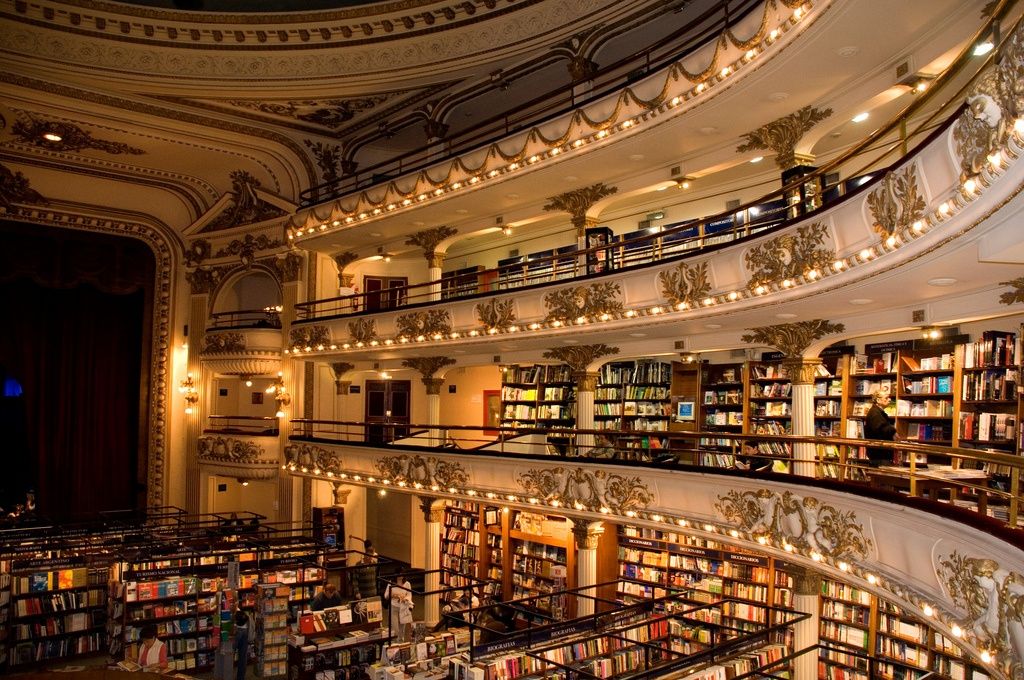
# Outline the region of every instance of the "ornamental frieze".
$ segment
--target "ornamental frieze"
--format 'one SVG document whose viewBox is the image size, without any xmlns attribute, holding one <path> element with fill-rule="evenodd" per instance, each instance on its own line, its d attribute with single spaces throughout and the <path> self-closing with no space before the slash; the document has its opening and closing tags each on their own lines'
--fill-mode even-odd
<svg viewBox="0 0 1024 680">
<path fill-rule="evenodd" d="M 901 172 L 890 171 L 886 174 L 878 186 L 867 198 L 867 204 L 873 219 L 872 226 L 881 237 L 885 239 L 910 226 L 916 221 L 922 219 L 926 203 L 919 192 L 915 165 L 911 165 Z"/>
<path fill-rule="evenodd" d="M 800 357 L 812 342 L 829 334 L 844 332 L 845 326 L 841 323 L 834 323 L 820 319 L 748 329 L 753 333 L 741 335 L 741 339 L 746 343 L 764 345 L 775 347 L 788 357 Z"/>
<path fill-rule="evenodd" d="M 962 627 L 977 638 L 976 646 L 994 652 L 995 661 L 1004 671 L 1008 677 L 1019 678 L 1024 674 L 1024 575 L 1007 569 L 991 558 L 971 557 L 954 552 L 940 562 L 939 574 L 950 597 L 967 614 L 968 620 Z"/>
<path fill-rule="evenodd" d="M 243 263 L 249 262 L 251 264 L 255 259 L 255 254 L 257 251 L 268 250 L 280 247 L 284 245 L 283 240 L 275 240 L 264 234 L 255 237 L 251 234 L 246 234 L 243 239 L 234 239 L 226 246 L 218 251 L 214 257 L 224 257 L 234 255 L 238 255 Z"/>
<path fill-rule="evenodd" d="M 290 118 L 331 128 L 336 128 L 352 119 L 355 114 L 367 111 L 382 103 L 403 93 L 399 92 L 390 92 L 386 94 L 342 99 L 305 100 L 278 102 L 269 102 L 238 100 L 227 101 L 230 105 L 272 115 Z"/>
<path fill-rule="evenodd" d="M 568 323 L 580 318 L 596 319 L 603 315 L 615 315 L 624 313 L 623 304 L 619 298 L 621 291 L 620 284 L 613 282 L 606 282 L 560 289 L 545 294 L 544 303 L 548 310 L 545 321 L 559 321 Z"/>
<path fill-rule="evenodd" d="M 771 283 L 780 284 L 785 280 L 802 276 L 811 271 L 826 267 L 835 260 L 835 250 L 824 245 L 828 231 L 826 225 L 820 221 L 808 224 L 802 225 L 795 231 L 780 235 L 750 249 L 745 256 L 746 266 L 751 275 L 747 286 L 752 290 Z"/>
<path fill-rule="evenodd" d="M 367 344 L 374 340 L 378 340 L 378 335 L 376 329 L 375 321 L 371 319 L 361 318 L 348 323 L 348 328 L 351 339 L 357 343 L 361 342 Z"/>
<path fill-rule="evenodd" d="M 824 503 L 810 495 L 802 497 L 788 491 L 781 493 L 768 489 L 754 491 L 732 491 L 718 497 L 715 507 L 725 520 L 754 536 L 764 536 L 777 542 L 790 544 L 800 550 L 817 553 L 832 559 L 865 558 L 872 547 L 872 542 L 865 534 L 853 511 L 844 511 Z"/>
<path fill-rule="evenodd" d="M 232 331 L 230 332 L 211 332 L 204 336 L 204 344 L 201 354 L 205 355 L 223 353 L 229 353 L 242 352 L 246 350 L 246 341 L 244 335 L 239 332 Z"/>
<path fill-rule="evenodd" d="M 341 471 L 341 459 L 337 454 L 318 446 L 302 443 L 296 443 L 285 446 L 284 450 L 286 465 L 292 469 L 303 469 L 302 471 L 312 471 L 316 474 L 327 472 L 337 473 Z"/>
<path fill-rule="evenodd" d="M 199 437 L 198 442 L 198 457 L 201 462 L 249 463 L 254 464 L 260 463 L 277 465 L 277 461 L 273 459 L 264 459 L 265 453 L 264 448 L 254 442 L 225 437 Z"/>
<path fill-rule="evenodd" d="M 309 326 L 294 327 L 290 330 L 289 339 L 289 345 L 294 348 L 313 348 L 331 344 L 331 337 L 329 327 L 321 325 L 311 325 Z"/>
<path fill-rule="evenodd" d="M 375 464 L 380 474 L 396 483 L 403 482 L 412 486 L 419 484 L 426 488 L 435 486 L 443 489 L 464 487 L 468 481 L 468 476 L 461 464 L 418 455 L 406 455 L 402 455 L 379 458 Z"/>
<path fill-rule="evenodd" d="M 514 308 L 514 303 L 511 298 L 503 300 L 493 298 L 485 303 L 480 303 L 475 306 L 475 310 L 477 317 L 481 324 L 487 328 L 506 328 L 514 323 L 516 319 Z"/>
<path fill-rule="evenodd" d="M 663 295 L 674 308 L 683 305 L 692 309 L 699 306 L 700 301 L 705 298 L 711 289 L 707 272 L 707 261 L 695 266 L 689 266 L 681 261 L 673 269 L 660 272 L 658 277 Z"/>
<path fill-rule="evenodd" d="M 17 111 L 18 117 L 11 129 L 12 134 L 25 144 L 66 152 L 76 152 L 86 150 L 95 150 L 116 155 L 122 154 L 141 155 L 146 153 L 144 150 L 122 143 L 97 138 L 77 125 L 63 121 L 47 120 L 24 111 Z"/>
<path fill-rule="evenodd" d="M 224 277 L 232 268 L 231 266 L 222 266 L 220 267 L 201 267 L 190 272 L 186 272 L 185 277 L 190 286 L 191 293 L 195 295 L 213 293 L 218 285 Z"/>
<path fill-rule="evenodd" d="M 20 171 L 13 171 L 0 163 L 0 207 L 7 209 L 14 203 L 29 204 L 42 204 L 46 203 L 45 199 L 36 191 L 31 188 L 29 181 Z"/>
<path fill-rule="evenodd" d="M 271 266 L 279 281 L 283 283 L 294 282 L 299 279 L 303 257 L 297 253 L 290 252 L 282 256 L 274 257 L 271 261 Z"/>
<path fill-rule="evenodd" d="M 654 495 L 639 477 L 626 477 L 603 470 L 590 470 L 580 467 L 574 468 L 556 467 L 541 469 L 531 469 L 519 476 L 518 483 L 525 495 L 537 498 L 546 503 L 557 501 L 564 507 L 597 512 L 604 508 L 619 514 L 645 510 L 654 500 Z"/>
<path fill-rule="evenodd" d="M 440 310 L 435 309 L 412 312 L 408 314 L 398 316 L 395 321 L 399 336 L 414 339 L 421 337 L 432 337 L 438 335 L 447 335 L 451 333 L 452 325 L 450 314 L 447 310 Z"/>
<path fill-rule="evenodd" d="M 585 371 L 596 360 L 603 357 L 620 353 L 618 348 L 602 344 L 576 345 L 569 345 L 553 348 L 544 352 L 544 358 L 556 359 L 570 366 L 577 373 Z"/>
<path fill-rule="evenodd" d="M 753 150 L 773 150 L 776 154 L 776 164 L 784 170 L 796 165 L 795 148 L 804 134 L 833 113 L 831 108 L 821 109 L 808 105 L 793 113 L 775 120 L 755 130 L 744 135 L 746 142 L 736 148 L 737 153 Z"/>
<path fill-rule="evenodd" d="M 252 175 L 248 172 L 243 170 L 236 170 L 229 173 L 232 181 L 231 205 L 215 218 L 202 228 L 202 232 L 209 232 L 228 229 L 239 226 L 252 224 L 279 217 L 283 217 L 288 214 L 278 207 L 259 198 L 258 191 L 262 184 Z"/>
</svg>

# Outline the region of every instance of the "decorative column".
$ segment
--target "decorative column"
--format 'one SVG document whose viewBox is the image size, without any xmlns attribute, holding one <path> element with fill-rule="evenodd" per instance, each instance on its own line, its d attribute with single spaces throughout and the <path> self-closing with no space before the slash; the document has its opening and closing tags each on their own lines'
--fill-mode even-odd
<svg viewBox="0 0 1024 680">
<path fill-rule="evenodd" d="M 809 614 L 809 618 L 796 624 L 794 628 L 794 650 L 800 650 L 817 644 L 820 625 L 819 598 L 821 592 L 822 582 L 820 574 L 806 569 L 794 570 L 794 596 L 793 607 L 796 611 Z M 794 660 L 794 680 L 818 680 L 818 655 L 814 653 L 805 653 Z"/>
<path fill-rule="evenodd" d="M 329 365 L 334 375 L 335 388 L 335 397 L 332 410 L 334 420 L 345 420 L 344 413 L 344 407 L 347 401 L 346 399 L 339 399 L 336 397 L 345 397 L 349 395 L 351 384 L 351 380 L 343 380 L 344 374 L 355 368 L 354 364 L 347 362 L 333 362 Z"/>
<path fill-rule="evenodd" d="M 454 364 L 455 360 L 448 357 L 434 356 L 412 358 L 403 360 L 403 366 L 417 370 L 423 375 L 421 379 L 426 389 L 427 407 L 427 425 L 440 425 L 440 389 L 444 382 L 444 378 L 434 377 L 434 373 L 441 368 Z M 429 446 L 441 446 L 445 440 L 444 433 L 439 429 L 432 427 L 429 431 Z"/>
<path fill-rule="evenodd" d="M 597 222 L 596 217 L 588 217 L 588 211 L 600 200 L 617 192 L 617 187 L 610 187 L 601 182 L 593 185 L 554 196 L 548 198 L 549 203 L 543 206 L 544 211 L 562 211 L 570 214 L 572 225 L 576 228 L 577 244 L 578 250 L 582 251 L 586 250 L 586 229 L 595 226 Z M 579 273 L 586 271 L 586 254 L 581 253 L 578 258 L 578 265 Z"/>
<path fill-rule="evenodd" d="M 804 358 L 805 350 L 815 341 L 829 334 L 845 331 L 844 324 L 836 324 L 820 319 L 748 329 L 753 333 L 741 335 L 743 342 L 777 347 L 786 356 L 782 364 L 789 369 L 789 376 L 792 382 L 791 397 L 792 435 L 814 436 L 813 371 L 819 360 Z M 815 449 L 812 442 L 793 444 L 793 473 L 805 476 L 815 476 Z"/>
<path fill-rule="evenodd" d="M 282 311 L 280 316 L 282 325 L 282 338 L 292 338 L 291 324 L 295 321 L 295 305 L 302 300 L 315 299 L 316 283 L 316 258 L 305 259 L 299 254 L 290 252 L 274 261 L 274 268 L 282 284 Z M 278 491 L 278 520 L 311 519 L 312 483 L 307 477 L 300 483 L 287 475 L 280 475 Z M 297 397 L 301 396 L 302 404 L 296 403 L 294 397 L 290 405 L 291 413 L 309 413 L 308 417 L 312 418 L 312 380 L 304 381 L 307 372 L 295 370 L 294 361 L 282 360 L 281 379 L 285 385 L 292 385 L 290 392 Z M 290 417 L 284 417 L 279 421 L 279 439 L 283 451 L 293 430 Z M 305 280 L 301 275 L 303 261 L 308 263 Z M 300 501 L 296 508 L 296 498 Z"/>
<path fill-rule="evenodd" d="M 619 348 L 600 344 L 593 345 L 574 345 L 555 348 L 544 352 L 543 357 L 557 359 L 569 365 L 571 369 L 576 388 L 576 411 L 575 426 L 577 430 L 594 430 L 594 393 L 596 389 L 598 373 L 587 370 L 598 358 L 619 353 Z M 595 443 L 593 433 L 578 433 L 576 441 L 577 455 L 583 456 L 588 455 Z"/>
<path fill-rule="evenodd" d="M 426 299 L 430 301 L 437 301 L 441 299 L 441 276 L 445 253 L 437 248 L 441 242 L 457 234 L 457 229 L 447 226 L 442 226 L 420 231 L 413 234 L 405 241 L 405 245 L 413 245 L 422 248 L 424 256 L 427 262 L 429 287 Z M 424 300 L 416 299 L 416 303 Z"/>
<path fill-rule="evenodd" d="M 426 525 L 426 531 L 424 567 L 426 573 L 425 580 L 425 591 L 429 593 L 440 589 L 440 571 L 441 532 L 444 520 L 444 503 L 434 498 L 426 497 L 419 497 L 422 511 Z M 440 618 L 439 595 L 435 592 L 424 597 L 424 613 L 423 618 L 427 626 L 433 626 Z"/>
<path fill-rule="evenodd" d="M 346 273 L 345 269 L 359 258 L 358 254 L 352 251 L 346 251 L 334 256 L 333 259 L 338 269 L 338 295 L 350 295 L 354 293 L 355 276 L 351 273 Z"/>
<path fill-rule="evenodd" d="M 573 526 L 572 531 L 577 551 L 576 560 L 577 577 L 576 582 L 578 588 L 597 585 L 597 551 L 600 538 L 605 529 L 601 521 L 594 522 L 578 519 L 572 519 Z M 577 601 L 576 616 L 586 616 L 594 613 L 594 600 L 582 596 Z M 596 589 L 591 588 L 583 593 L 590 596 L 597 596 Z"/>
</svg>

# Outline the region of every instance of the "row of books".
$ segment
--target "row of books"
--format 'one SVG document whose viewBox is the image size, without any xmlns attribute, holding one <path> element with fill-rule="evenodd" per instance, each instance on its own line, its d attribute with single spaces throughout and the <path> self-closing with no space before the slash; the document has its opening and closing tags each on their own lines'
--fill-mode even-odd
<svg viewBox="0 0 1024 680">
<path fill-rule="evenodd" d="M 792 387 L 790 382 L 772 382 L 763 384 L 751 384 L 750 389 L 750 396 L 754 398 L 765 397 L 773 398 L 776 397 L 789 397 Z"/>
<path fill-rule="evenodd" d="M 12 590 L 15 595 L 58 590 L 81 588 L 89 586 L 106 587 L 106 570 L 92 570 L 103 577 L 101 581 L 95 581 L 101 576 L 95 575 L 90 580 L 90 569 L 84 568 L 79 568 L 37 572 L 22 576 L 12 576 Z"/>
<path fill-rule="evenodd" d="M 930 375 L 928 376 L 909 378 L 904 378 L 902 387 L 904 394 L 952 394 L 952 375 Z"/>
<path fill-rule="evenodd" d="M 668 384 L 672 378 L 672 368 L 670 363 L 648 360 L 634 362 L 614 362 L 603 365 L 599 372 L 599 380 L 604 385 L 631 383 L 635 385 L 646 384 Z"/>
<path fill-rule="evenodd" d="M 998 369 L 987 369 L 982 372 L 967 372 L 963 376 L 961 397 L 966 401 L 1011 401 L 1016 399 L 1017 369 L 996 368 Z"/>
<path fill-rule="evenodd" d="M 504 381 L 510 383 L 529 384 L 561 382 L 572 382 L 572 369 L 566 365 L 534 365 L 532 366 L 509 366 L 505 372 Z"/>
<path fill-rule="evenodd" d="M 106 617 L 104 611 L 84 612 L 69 614 L 62 617 L 57 617 L 42 619 L 29 623 L 18 624 L 14 626 L 16 640 L 29 640 L 41 637 L 49 637 L 68 633 L 85 631 L 103 625 Z"/>
<path fill-rule="evenodd" d="M 102 589 L 91 589 L 82 591 L 54 593 L 46 596 L 21 598 L 14 601 L 14 611 L 16 616 L 28 616 L 101 606 L 106 602 L 106 591 Z"/>
<path fill-rule="evenodd" d="M 98 651 L 105 646 L 105 635 L 99 632 L 78 636 L 34 642 L 23 642 L 15 645 L 10 657 L 11 664 L 16 665 Z"/>
<path fill-rule="evenodd" d="M 964 348 L 964 368 L 996 366 L 1014 366 L 1018 364 L 1018 359 L 1020 355 L 1019 340 L 1015 333 L 995 331 L 985 331 L 981 339 L 973 343 L 967 343 Z"/>
<path fill-rule="evenodd" d="M 960 439 L 966 440 L 989 441 L 1013 441 L 1016 433 L 1016 416 L 1010 414 L 981 412 L 977 413 L 963 412 L 960 416 L 960 424 L 959 433 Z"/>
</svg>

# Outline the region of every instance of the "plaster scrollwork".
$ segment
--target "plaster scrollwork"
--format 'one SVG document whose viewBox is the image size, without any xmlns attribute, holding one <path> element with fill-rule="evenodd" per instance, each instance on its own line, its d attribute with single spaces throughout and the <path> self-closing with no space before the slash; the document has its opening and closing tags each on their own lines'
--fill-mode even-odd
<svg viewBox="0 0 1024 680">
<path fill-rule="evenodd" d="M 433 267 L 436 254 L 436 250 L 439 244 L 446 239 L 451 237 L 458 233 L 458 230 L 449 226 L 440 226 L 435 228 L 425 229 L 413 234 L 405 241 L 405 245 L 411 245 L 420 247 L 423 251 L 424 256 Z"/>
<path fill-rule="evenodd" d="M 203 231 L 208 232 L 226 229 L 243 225 L 251 224 L 288 215 L 285 211 L 264 201 L 259 195 L 257 190 L 261 187 L 261 183 L 252 175 L 248 172 L 243 170 L 235 170 L 230 173 L 232 184 L 231 194 L 232 198 L 231 205 L 204 227 Z"/>
<path fill-rule="evenodd" d="M 289 342 L 290 347 L 297 348 L 309 348 L 320 347 L 331 344 L 331 337 L 329 327 L 321 325 L 310 325 L 290 329 Z"/>
<path fill-rule="evenodd" d="M 748 329 L 753 333 L 742 334 L 741 338 L 745 343 L 766 345 L 777 348 L 788 357 L 800 357 L 812 342 L 829 334 L 839 333 L 845 330 L 844 324 L 820 319 Z"/>
<path fill-rule="evenodd" d="M 340 178 L 339 171 L 341 169 L 343 160 L 343 147 L 338 144 L 327 144 L 323 142 L 314 142 L 308 138 L 302 141 L 310 150 L 316 162 L 317 167 L 320 168 L 324 182 L 332 182 Z"/>
<path fill-rule="evenodd" d="M 867 204 L 873 218 L 872 228 L 884 239 L 895 234 L 923 217 L 925 206 L 925 201 L 919 192 L 915 165 L 911 165 L 901 172 L 889 171 L 879 185 L 867 198 Z"/>
<path fill-rule="evenodd" d="M 768 489 L 761 489 L 756 491 L 733 491 L 719 496 L 714 507 L 727 521 L 755 536 L 764 536 L 776 541 L 787 543 L 801 550 L 816 552 L 833 559 L 865 558 L 874 544 L 865 534 L 853 511 L 844 511 L 824 503 L 811 496 L 799 496 L 789 491 L 781 493 Z"/>
<path fill-rule="evenodd" d="M 978 646 L 994 652 L 995 659 L 1009 677 L 1016 678 L 1024 676 L 1024 576 L 1001 566 L 999 562 L 989 558 L 970 557 L 954 552 L 940 562 L 939 574 L 948 593 L 957 606 L 964 610 L 968 618 L 967 625 L 962 627 L 972 632 L 978 640 Z"/>
<path fill-rule="evenodd" d="M 374 340 L 378 339 L 375 321 L 371 319 L 361 318 L 348 323 L 349 334 L 352 340 L 356 342 L 369 343 Z"/>
<path fill-rule="evenodd" d="M 436 458 L 417 455 L 400 455 L 379 458 L 375 465 L 381 475 L 396 483 L 404 482 L 407 486 L 419 484 L 425 488 L 435 487 L 444 489 L 465 487 L 469 479 L 465 470 L 459 463 L 440 460 Z"/>
<path fill-rule="evenodd" d="M 1014 290 L 1003 292 L 1000 296 L 999 300 L 1001 304 L 1008 305 L 1024 302 L 1024 276 L 1008 281 L 998 282 L 1002 286 L 1010 286 Z"/>
<path fill-rule="evenodd" d="M 408 314 L 397 316 L 396 325 L 399 335 L 413 339 L 421 336 L 430 337 L 437 335 L 447 335 L 451 333 L 452 326 L 450 313 L 446 310 L 433 309 L 413 312 Z"/>
<path fill-rule="evenodd" d="M 30 204 L 45 204 L 46 200 L 38 192 L 31 188 L 29 180 L 19 171 L 12 171 L 0 163 L 0 206 L 5 212 L 13 203 Z"/>
<path fill-rule="evenodd" d="M 240 100 L 231 100 L 226 103 L 230 105 L 272 115 L 286 117 L 331 128 L 336 128 L 349 121 L 358 113 L 363 113 L 396 96 L 394 92 L 383 95 L 374 95 L 341 99 L 305 100 L 278 102 L 271 102 Z"/>
<path fill-rule="evenodd" d="M 186 272 L 185 277 L 190 286 L 191 293 L 195 295 L 204 294 L 211 294 L 223 279 L 226 274 L 230 271 L 231 267 L 200 267 L 190 272 Z"/>
<path fill-rule="evenodd" d="M 271 262 L 271 266 L 278 278 L 283 283 L 298 281 L 303 260 L 302 255 L 293 252 L 289 252 L 282 256 L 275 257 Z"/>
<path fill-rule="evenodd" d="M 291 469 L 303 469 L 303 471 L 317 471 L 337 473 L 341 471 L 341 458 L 335 453 L 318 446 L 303 443 L 301 444 L 288 444 L 284 449 L 286 464 Z"/>
<path fill-rule="evenodd" d="M 570 345 L 553 348 L 544 352 L 543 357 L 561 361 L 570 366 L 575 373 L 583 372 L 597 359 L 619 353 L 619 348 L 601 344 L 577 345 Z"/>
<path fill-rule="evenodd" d="M 594 319 L 606 314 L 613 315 L 624 313 L 624 306 L 620 299 L 621 293 L 620 284 L 613 282 L 606 282 L 560 289 L 545 294 L 544 303 L 548 310 L 545 321 L 555 321 L 570 322 L 582 317 Z"/>
<path fill-rule="evenodd" d="M 597 512 L 604 508 L 620 514 L 645 510 L 654 502 L 654 495 L 640 477 L 627 477 L 602 470 L 590 470 L 579 467 L 573 469 L 561 467 L 532 469 L 520 475 L 517 481 L 525 495 L 537 498 L 547 503 L 557 500 L 564 507 Z"/>
<path fill-rule="evenodd" d="M 684 305 L 690 308 L 698 307 L 700 301 L 712 290 L 708 279 L 707 261 L 691 267 L 681 261 L 673 269 L 660 272 L 658 278 L 663 296 L 668 300 L 673 307 Z"/>
<path fill-rule="evenodd" d="M 505 328 L 511 325 L 515 322 L 516 318 L 513 299 L 499 300 L 493 297 L 489 302 L 476 304 L 475 309 L 477 317 L 481 324 L 487 328 Z"/>
<path fill-rule="evenodd" d="M 612 186 L 607 186 L 603 183 L 597 183 L 593 185 L 547 198 L 548 203 L 543 206 L 544 211 L 560 211 L 570 213 L 572 223 L 579 231 L 586 225 L 587 211 L 600 200 L 617 192 L 619 188 Z"/>
<path fill-rule="evenodd" d="M 442 368 L 455 364 L 456 360 L 452 358 L 444 356 L 429 356 L 427 357 L 417 357 L 404 359 L 402 362 L 403 367 L 411 368 L 419 372 L 424 379 L 432 378 L 436 372 Z"/>
<path fill-rule="evenodd" d="M 779 284 L 785 280 L 802 276 L 811 271 L 827 266 L 835 260 L 835 250 L 824 245 L 828 233 L 827 226 L 820 221 L 799 226 L 796 231 L 780 235 L 750 249 L 745 255 L 746 266 L 751 275 L 747 285 L 750 290 L 773 283 Z"/>
<path fill-rule="evenodd" d="M 205 239 L 202 238 L 192 241 L 186 249 L 184 257 L 186 266 L 191 267 L 196 267 L 211 256 L 212 248 L 211 243 Z"/>
<path fill-rule="evenodd" d="M 264 449 L 255 442 L 223 437 L 199 437 L 198 442 L 198 456 L 201 461 L 241 463 L 269 463 L 276 466 L 278 461 L 271 459 L 264 459 L 265 453 Z"/>
<path fill-rule="evenodd" d="M 65 121 L 47 120 L 24 111 L 17 111 L 18 117 L 11 129 L 11 133 L 25 144 L 67 152 L 76 152 L 90 149 L 112 154 L 143 155 L 146 151 L 123 143 L 96 138 L 89 132 L 74 124 Z"/>
<path fill-rule="evenodd" d="M 752 150 L 773 150 L 776 154 L 776 163 L 781 169 L 786 169 L 796 164 L 795 148 L 804 134 L 833 113 L 831 108 L 821 109 L 808 105 L 793 113 L 775 120 L 755 130 L 744 135 L 746 142 L 736 148 L 737 152 L 744 152 Z"/>
<path fill-rule="evenodd" d="M 243 239 L 234 239 L 226 246 L 217 251 L 214 257 L 224 257 L 234 255 L 238 255 L 242 262 L 251 264 L 255 259 L 255 252 L 273 249 L 284 245 L 283 240 L 276 240 L 264 234 L 255 237 L 251 234 L 246 234 Z"/>
<path fill-rule="evenodd" d="M 231 331 L 233 332 L 212 332 L 207 334 L 204 338 L 204 345 L 201 354 L 206 355 L 224 353 L 229 353 L 242 352 L 246 350 L 246 341 L 243 333 Z"/>
</svg>

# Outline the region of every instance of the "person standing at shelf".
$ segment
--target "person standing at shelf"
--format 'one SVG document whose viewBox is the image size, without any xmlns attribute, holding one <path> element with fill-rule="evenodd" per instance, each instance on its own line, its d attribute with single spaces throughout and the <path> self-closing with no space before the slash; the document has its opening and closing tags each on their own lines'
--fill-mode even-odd
<svg viewBox="0 0 1024 680">
<path fill-rule="evenodd" d="M 413 621 L 412 610 L 414 605 L 413 601 L 411 584 L 405 576 L 398 576 L 395 584 L 389 585 L 385 591 L 384 597 L 390 600 L 390 629 L 394 642 L 403 642 L 409 640 Z"/>
<path fill-rule="evenodd" d="M 167 654 L 167 647 L 157 636 L 157 629 L 155 624 L 145 624 L 140 630 L 140 636 L 141 644 L 139 650 L 138 664 L 144 671 L 157 672 L 163 672 L 168 669 Z"/>
<path fill-rule="evenodd" d="M 233 647 L 236 654 L 236 680 L 244 680 L 249 653 L 249 645 L 251 634 L 251 628 L 250 619 L 247 613 L 236 606 L 233 619 L 234 623 L 234 642 Z"/>
<path fill-rule="evenodd" d="M 321 611 L 327 608 L 339 606 L 343 604 L 343 600 L 341 595 L 338 591 L 337 586 L 333 583 L 327 581 L 320 593 L 315 596 L 311 602 L 310 608 L 314 611 Z"/>
<path fill-rule="evenodd" d="M 760 442 L 756 440 L 746 440 L 741 443 L 741 453 L 736 456 L 734 465 L 736 469 L 744 471 L 766 472 L 771 470 L 773 464 L 771 459 L 760 453 Z"/>
<path fill-rule="evenodd" d="M 891 400 L 889 391 L 880 389 L 872 394 L 873 403 L 866 415 L 864 424 L 865 438 L 870 440 L 895 441 L 899 439 L 896 428 L 891 417 L 885 410 Z M 868 446 L 867 450 L 869 466 L 876 467 L 893 462 L 893 452 L 886 448 Z"/>
<path fill-rule="evenodd" d="M 364 553 L 359 563 L 359 567 L 355 569 L 353 574 L 354 598 L 359 599 L 365 599 L 378 595 L 377 584 L 378 560 L 377 553 L 370 540 L 365 540 Z"/>
</svg>

